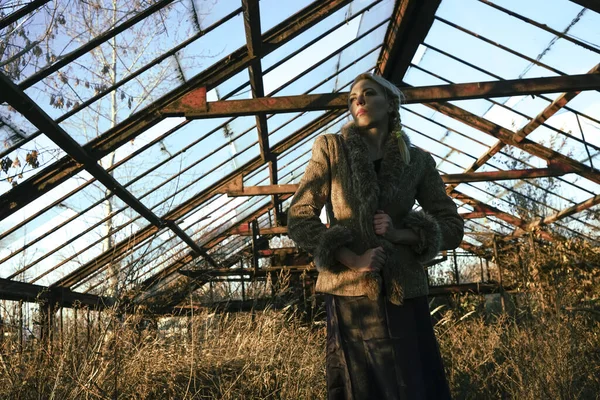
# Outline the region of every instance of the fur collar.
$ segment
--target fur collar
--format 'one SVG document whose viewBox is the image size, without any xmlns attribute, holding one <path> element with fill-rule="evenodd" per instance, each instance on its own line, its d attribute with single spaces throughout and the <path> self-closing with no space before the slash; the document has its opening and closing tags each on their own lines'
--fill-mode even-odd
<svg viewBox="0 0 600 400">
<path fill-rule="evenodd" d="M 374 233 L 372 223 L 373 217 L 377 210 L 383 208 L 401 195 L 402 188 L 398 183 L 402 181 L 402 177 L 406 172 L 407 166 L 402 159 L 398 146 L 397 139 L 394 135 L 389 135 L 385 145 L 379 175 L 374 171 L 373 163 L 369 158 L 367 143 L 354 123 L 350 122 L 342 127 L 342 135 L 346 143 L 352 176 L 353 190 L 357 199 L 359 214 L 360 228 L 365 238 L 372 238 L 368 241 L 375 241 L 376 237 Z M 402 130 L 402 138 L 410 149 L 410 140 Z"/>
</svg>

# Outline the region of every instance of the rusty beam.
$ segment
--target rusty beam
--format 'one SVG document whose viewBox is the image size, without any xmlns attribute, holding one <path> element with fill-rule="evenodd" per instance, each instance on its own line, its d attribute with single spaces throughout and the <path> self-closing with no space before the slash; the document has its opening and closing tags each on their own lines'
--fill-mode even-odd
<svg viewBox="0 0 600 400">
<path fill-rule="evenodd" d="M 44 286 L 21 282 L 0 278 L 0 299 L 6 300 L 30 302 L 42 302 L 51 300 L 61 307 L 86 307 L 99 310 L 112 306 L 115 302 L 111 298 L 75 292 L 65 288 L 51 288 Z"/>
<path fill-rule="evenodd" d="M 539 114 L 513 135 L 515 141 L 520 142 L 528 135 L 542 124 L 549 118 L 562 108 L 566 106 L 567 103 L 580 93 L 580 91 L 567 91 L 558 97 Z M 470 167 L 465 170 L 465 173 L 473 172 L 482 166 L 505 147 L 506 143 L 500 140 L 474 162 Z M 588 72 L 591 76 L 599 76 L 599 65 L 597 65 Z M 448 190 L 453 190 L 455 186 L 453 186 L 448 188 Z"/>
<path fill-rule="evenodd" d="M 573 2 L 583 7 L 593 11 L 600 14 L 600 3 L 596 0 L 570 0 Z"/>
<path fill-rule="evenodd" d="M 264 228 L 259 228 L 259 232 L 258 232 L 260 236 L 266 235 L 270 235 L 287 234 L 287 227 L 283 226 L 278 227 Z M 252 231 L 246 226 L 241 225 L 236 228 L 230 231 L 229 234 L 232 235 L 248 236 L 252 236 Z"/>
<path fill-rule="evenodd" d="M 244 46 L 195 76 L 179 87 L 161 97 L 145 109 L 136 113 L 88 143 L 84 147 L 92 157 L 98 160 L 158 123 L 165 118 L 160 111 L 191 91 L 204 86 L 210 90 L 248 66 L 252 60 Z M 23 207 L 59 185 L 83 169 L 83 166 L 78 164 L 66 155 L 0 197 L 0 220 L 4 219 Z M 263 35 L 263 56 L 272 52 L 349 3 L 351 0 L 332 0 L 325 2 L 314 2 L 297 13 L 286 19 Z"/>
<path fill-rule="evenodd" d="M 585 201 L 564 209 L 552 215 L 545 218 L 534 221 L 528 224 L 527 227 L 528 230 L 534 229 L 541 226 L 550 224 L 559 220 L 570 216 L 580 212 L 588 209 L 600 203 L 600 195 L 597 195 Z"/>
<path fill-rule="evenodd" d="M 481 172 L 469 172 L 454 174 L 446 174 L 441 176 L 445 184 L 456 184 L 468 182 L 495 181 L 505 180 L 524 179 L 547 177 L 553 177 L 562 176 L 566 174 L 576 172 L 571 168 L 572 167 L 554 164 L 551 168 L 540 168 L 516 170 Z"/>
<path fill-rule="evenodd" d="M 310 263 L 305 265 L 287 266 L 277 266 L 260 268 L 256 271 L 250 268 L 224 268 L 200 270 L 180 270 L 179 273 L 186 276 L 194 278 L 204 278 L 230 276 L 264 276 L 270 273 L 277 273 L 283 271 L 297 272 L 301 273 L 305 271 L 316 271 L 316 267 Z"/>
<path fill-rule="evenodd" d="M 287 255 L 298 254 L 299 254 L 299 252 L 297 248 L 293 247 L 285 247 L 283 248 L 273 248 L 261 250 L 258 251 L 259 256 L 264 257 L 271 257 L 275 256 L 282 257 Z"/>
<path fill-rule="evenodd" d="M 85 167 L 88 172 L 125 203 L 159 229 L 166 225 L 190 247 L 196 252 L 206 258 L 208 262 L 216 267 L 217 265 L 207 253 L 199 246 L 180 228 L 172 221 L 164 222 L 127 190 L 109 173 L 104 169 L 90 156 L 88 152 L 69 135 L 23 92 L 7 78 L 4 74 L 0 73 L 0 88 L 9 104 L 19 112 L 62 149 L 73 159 Z"/>
<path fill-rule="evenodd" d="M 377 73 L 397 84 L 401 82 L 420 44 L 425 38 L 432 24 L 441 0 L 396 0 L 392 20 L 385 35 L 384 42 L 377 64 Z"/>
<path fill-rule="evenodd" d="M 142 292 L 147 290 L 157 283 L 163 280 L 191 262 L 198 256 L 192 252 L 189 252 L 152 276 L 146 279 L 133 290 L 137 293 Z M 242 220 L 237 223 L 240 225 L 233 226 L 221 233 L 211 240 L 203 245 L 205 246 L 203 247 L 212 248 L 230 236 L 232 231 L 239 226 L 247 226 L 248 222 L 265 214 L 272 206 L 270 204 L 254 212 Z M 285 196 L 285 198 L 290 196 Z"/>
<path fill-rule="evenodd" d="M 298 185 L 294 184 L 275 185 L 243 186 L 243 178 L 240 174 L 226 186 L 223 189 L 222 193 L 224 193 L 231 197 L 233 197 L 263 195 L 284 194 L 294 194 Z"/>
<path fill-rule="evenodd" d="M 458 200 L 470 205 L 474 208 L 474 214 L 469 217 L 474 218 L 480 218 L 486 216 L 493 216 L 509 224 L 521 229 L 523 231 L 527 231 L 529 222 L 500 210 L 495 207 L 488 205 L 461 192 L 454 190 L 450 195 Z M 540 232 L 541 236 L 548 241 L 552 241 L 554 238 L 549 234 L 545 232 Z"/>
<path fill-rule="evenodd" d="M 545 177 L 554 177 L 576 172 L 572 167 L 559 164 L 555 164 L 550 168 L 539 168 L 519 170 L 480 172 L 463 173 L 455 174 L 446 174 L 441 176 L 444 183 L 449 184 L 453 184 L 469 182 L 494 181 L 504 180 L 525 179 Z M 292 194 L 296 192 L 299 184 L 270 185 L 248 186 L 243 186 L 241 175 L 222 191 L 231 197 L 250 196 L 260 196 L 278 194 Z"/>
<path fill-rule="evenodd" d="M 247 47 L 249 56 L 253 59 L 248 67 L 249 77 L 252 95 L 253 98 L 262 98 L 265 94 L 264 89 L 261 59 L 262 55 L 262 47 L 261 28 L 259 6 L 259 0 L 242 0 L 243 16 Z M 256 114 L 256 124 L 261 157 L 265 163 L 270 161 L 270 150 L 268 136 L 268 127 L 265 113 Z"/>
<path fill-rule="evenodd" d="M 494 123 L 449 103 L 428 103 L 427 106 L 443 114 L 494 137 L 498 139 L 503 143 L 507 145 L 512 145 L 540 158 L 546 160 L 550 167 L 569 168 L 574 172 L 596 183 L 600 183 L 600 171 L 590 167 L 560 153 L 527 139 L 516 140 L 513 132 Z M 453 188 L 447 188 L 449 192 Z"/>
<path fill-rule="evenodd" d="M 474 245 L 465 241 L 461 241 L 463 242 L 458 246 L 464 250 L 483 258 L 487 258 L 491 257 L 491 254 L 485 254 L 485 249 L 482 248 Z"/>
<path fill-rule="evenodd" d="M 522 129 L 524 137 L 552 115 L 582 90 L 600 90 L 600 74 L 597 66 L 587 74 L 567 76 L 537 78 L 437 85 L 418 87 L 401 87 L 405 97 L 405 104 L 424 103 L 522 95 L 570 91 L 557 99 L 541 114 Z M 162 110 L 163 116 L 183 116 L 190 119 L 211 118 L 230 116 L 245 116 L 263 113 L 281 113 L 305 111 L 347 109 L 348 92 L 289 96 L 265 97 L 252 99 L 205 102 L 206 92 L 201 88 L 187 94 L 177 101 Z"/>
<path fill-rule="evenodd" d="M 240 115 L 246 115 L 269 111 L 274 112 L 319 109 L 329 109 L 344 110 L 347 106 L 347 93 L 301 96 L 293 96 L 217 102 L 217 113 Z M 0 220 L 5 218 L 63 182 L 81 170 L 83 166 L 69 157 L 64 157 L 31 178 L 21 183 L 10 191 L 0 196 Z M 173 105 L 163 107 L 167 114 L 174 115 L 183 112 L 199 112 L 205 115 L 211 111 L 203 113 L 201 104 L 206 104 L 206 87 L 201 87 L 178 99 L 172 101 Z M 93 141 L 84 147 L 93 158 L 97 159 L 105 155 L 116 146 L 124 143 L 122 139 L 135 137 L 126 133 L 129 129 L 121 124 L 123 136 L 110 138 L 110 132 L 104 135 L 97 141 Z M 457 92 L 453 85 L 439 85 L 439 86 L 420 88 L 406 88 L 407 103 L 411 103 L 418 98 L 423 100 L 428 94 L 417 94 L 421 91 L 440 91 L 444 86 L 449 96 L 454 96 Z M 462 84 L 463 90 L 472 96 L 475 90 L 486 89 L 485 83 Z M 154 122 L 143 121 L 144 127 L 139 129 L 146 129 L 159 120 L 150 118 Z M 539 78 L 552 80 L 561 79 L 564 85 L 564 79 L 570 79 L 574 77 L 560 77 L 556 78 Z M 502 83 L 511 82 L 523 86 L 523 81 L 502 81 Z M 481 91 L 480 96 L 485 97 L 490 96 L 490 92 Z M 478 163 L 487 161 L 485 155 Z M 599 74 L 594 74 L 593 78 L 597 78 Z"/>
</svg>

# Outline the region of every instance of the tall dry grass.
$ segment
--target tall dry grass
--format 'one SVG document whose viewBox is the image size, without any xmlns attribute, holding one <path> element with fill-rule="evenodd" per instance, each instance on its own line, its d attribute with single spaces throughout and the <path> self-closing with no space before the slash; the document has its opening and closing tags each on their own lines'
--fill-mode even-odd
<svg viewBox="0 0 600 400">
<path fill-rule="evenodd" d="M 36 341 L 26 342 L 22 354 L 18 350 L 18 342 L 8 337 L 3 340 L 0 363 L 0 399 L 325 399 L 325 329 L 322 322 L 308 323 L 289 309 L 282 311 L 269 310 L 251 313 L 219 314 L 203 312 L 196 315 L 159 320 L 152 328 L 140 329 L 140 316 L 127 316 L 122 320 L 108 314 L 94 324 L 88 341 L 87 328 L 80 317 L 77 331 L 66 321 L 62 338 L 57 331 L 51 348 Z M 596 399 L 600 391 L 600 323 L 587 313 L 544 314 L 520 319 L 504 316 L 486 320 L 477 311 L 467 315 L 455 309 L 446 309 L 436 327 L 451 389 L 455 399 Z"/>
<path fill-rule="evenodd" d="M 192 317 L 178 317 L 158 322 L 158 329 L 137 330 L 138 317 L 131 316 L 117 323 L 115 318 L 108 318 L 95 329 L 93 340 L 86 346 L 85 329 L 79 329 L 77 339 L 73 330 L 64 336 L 61 344 L 59 334 L 55 335 L 52 349 L 38 342 L 28 343 L 21 355 L 17 350 L 17 344 L 4 340 L 0 365 L 0 399 L 286 399 L 324 398 L 324 330 L 307 327 L 291 311 L 266 311 L 253 313 L 219 314 L 204 312 Z"/>
<path fill-rule="evenodd" d="M 491 322 L 477 316 L 461 321 L 455 318 L 442 320 L 438 326 L 438 336 L 452 393 L 456 399 L 565 399 L 600 399 L 600 324 L 591 320 L 589 315 L 567 314 L 550 314 L 521 322 L 503 315 Z"/>
</svg>

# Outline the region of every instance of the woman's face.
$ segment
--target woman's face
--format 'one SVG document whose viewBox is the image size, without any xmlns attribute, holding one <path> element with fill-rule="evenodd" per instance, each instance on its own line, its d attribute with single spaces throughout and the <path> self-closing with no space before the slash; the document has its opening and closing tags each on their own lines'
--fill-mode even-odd
<svg viewBox="0 0 600 400">
<path fill-rule="evenodd" d="M 361 128 L 367 128 L 378 127 L 387 128 L 389 115 L 391 106 L 385 95 L 384 89 L 380 85 L 369 79 L 364 79 L 357 82 L 352 88 L 349 97 L 349 108 L 356 125 Z"/>
</svg>

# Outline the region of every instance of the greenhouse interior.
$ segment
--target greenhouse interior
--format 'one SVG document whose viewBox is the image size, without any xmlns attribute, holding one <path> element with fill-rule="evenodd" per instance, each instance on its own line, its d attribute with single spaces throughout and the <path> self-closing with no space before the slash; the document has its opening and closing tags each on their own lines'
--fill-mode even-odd
<svg viewBox="0 0 600 400">
<path fill-rule="evenodd" d="M 318 274 L 312 255 L 288 238 L 287 213 L 319 135 L 338 133 L 351 119 L 347 101 L 355 76 L 367 72 L 384 77 L 402 90 L 401 123 L 413 146 L 430 153 L 447 191 L 464 223 L 464 236 L 458 249 L 442 251 L 423 265 L 428 277 L 430 306 L 450 386 L 454 398 L 530 398 L 528 390 L 548 398 L 593 398 L 600 388 L 600 113 L 600 2 L 593 0 L 299 0 L 295 1 L 253 0 L 5 0 L 0 7 L 0 153 L 0 378 L 0 398 L 325 398 L 323 296 L 314 289 Z M 519 344 L 555 368 L 533 378 L 524 360 L 508 365 Z M 544 352 L 520 322 L 544 342 L 563 339 L 564 356 Z M 245 329 L 256 338 L 257 359 L 240 358 Z M 473 332 L 485 336 L 480 347 L 466 341 Z M 492 337 L 511 342 L 492 349 Z M 146 348 L 142 336 L 159 342 Z"/>
</svg>

